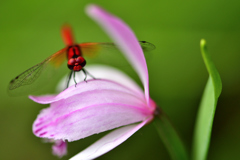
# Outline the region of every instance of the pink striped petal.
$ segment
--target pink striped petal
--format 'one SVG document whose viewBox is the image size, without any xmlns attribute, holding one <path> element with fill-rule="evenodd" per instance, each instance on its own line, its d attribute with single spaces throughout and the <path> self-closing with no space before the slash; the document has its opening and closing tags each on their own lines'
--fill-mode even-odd
<svg viewBox="0 0 240 160">
<path fill-rule="evenodd" d="M 99 7 L 95 5 L 89 5 L 86 11 L 90 17 L 91 17 L 97 22 L 98 22 L 101 27 L 106 31 L 113 40 L 119 47 L 119 48 L 124 54 L 130 63 L 136 71 L 138 74 L 144 86 L 147 103 L 149 103 L 149 87 L 148 72 L 145 57 L 136 37 L 128 25 L 126 24 L 120 19 L 108 13 Z"/>
<path fill-rule="evenodd" d="M 97 80 L 89 80 L 86 82 L 83 81 L 83 82 L 78 83 L 76 87 L 74 85 L 68 88 L 59 94 L 57 95 L 36 96 L 29 96 L 29 98 L 38 103 L 45 104 L 53 103 L 54 102 L 64 99 L 66 99 L 72 96 L 79 94 L 84 94 L 88 92 L 92 92 L 104 90 L 112 90 L 124 92 L 130 94 L 132 94 L 139 97 L 139 98 L 143 98 L 143 96 L 139 91 L 138 93 L 120 84 L 113 82 L 114 81 L 104 80 L 99 79 Z"/>
<path fill-rule="evenodd" d="M 85 92 L 71 96 L 66 99 L 62 99 L 52 103 L 50 107 L 42 110 L 35 121 L 33 125 L 33 131 L 36 136 L 46 138 L 57 139 L 61 139 L 71 141 L 77 140 L 88 136 L 118 127 L 141 121 L 145 119 L 150 115 L 152 115 L 152 113 L 147 106 L 145 101 L 127 90 L 118 90 L 108 89 L 108 86 L 106 85 L 107 89 L 95 90 Z M 94 82 L 102 81 L 100 80 L 91 81 Z M 80 89 L 74 87 L 76 91 Z M 109 82 L 108 84 L 110 85 L 113 83 Z"/>
<path fill-rule="evenodd" d="M 139 124 L 135 124 L 127 126 L 117 129 L 110 133 L 105 136 L 87 148 L 81 152 L 70 159 L 71 160 L 89 160 L 94 159 L 108 152 L 119 145 L 125 141 L 132 135 L 145 125 L 147 123 L 151 121 L 153 117 L 151 116 Z"/>
<path fill-rule="evenodd" d="M 92 74 L 98 78 L 103 79 L 107 79 L 118 83 L 128 87 L 129 88 L 140 95 L 143 96 L 143 91 L 139 86 L 139 85 L 123 72 L 116 68 L 105 65 L 91 65 L 86 67 L 86 69 Z"/>
</svg>

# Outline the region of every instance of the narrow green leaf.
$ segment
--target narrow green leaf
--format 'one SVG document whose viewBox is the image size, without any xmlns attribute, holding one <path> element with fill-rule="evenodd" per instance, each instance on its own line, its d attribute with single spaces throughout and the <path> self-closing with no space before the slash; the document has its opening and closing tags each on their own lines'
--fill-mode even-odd
<svg viewBox="0 0 240 160">
<path fill-rule="evenodd" d="M 189 158 L 187 153 L 185 147 L 182 142 L 174 128 L 166 116 L 162 111 L 159 111 L 159 113 L 156 118 L 155 117 L 154 123 L 160 136 L 168 151 L 172 160 L 188 160 Z"/>
<path fill-rule="evenodd" d="M 202 98 L 199 109 L 196 122 L 193 140 L 193 150 L 192 159 L 195 160 L 205 160 L 207 157 L 208 150 L 210 142 L 212 127 L 214 117 L 218 99 L 221 93 L 222 87 L 221 79 L 215 66 L 212 60 L 210 55 L 207 51 L 206 46 L 206 42 L 203 38 L 200 43 L 201 50 L 203 59 L 207 69 L 209 76 Z"/>
</svg>

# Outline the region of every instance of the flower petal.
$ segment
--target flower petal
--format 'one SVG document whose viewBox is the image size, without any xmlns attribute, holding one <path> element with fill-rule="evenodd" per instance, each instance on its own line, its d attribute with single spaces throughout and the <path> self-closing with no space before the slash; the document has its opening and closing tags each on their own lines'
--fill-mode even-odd
<svg viewBox="0 0 240 160">
<path fill-rule="evenodd" d="M 71 97 L 57 101 L 51 104 L 49 108 L 43 110 L 38 116 L 36 120 L 33 125 L 33 131 L 36 136 L 41 137 L 55 139 L 61 139 L 71 141 L 77 140 L 88 136 L 118 127 L 141 121 L 145 119 L 150 115 L 152 115 L 152 111 L 150 111 L 146 104 L 145 100 L 138 97 L 130 92 L 129 93 L 122 91 L 116 90 L 103 89 L 99 90 L 96 90 L 85 92 L 71 96 Z"/>
<path fill-rule="evenodd" d="M 113 67 L 112 67 L 105 65 L 87 65 L 85 68 L 88 72 L 96 78 L 99 79 L 105 79 L 113 81 L 128 87 L 130 89 L 131 89 L 140 95 L 143 95 L 143 92 L 141 88 L 137 85 L 135 81 L 134 81 L 128 76 L 123 72 Z M 67 75 L 61 80 L 57 88 L 57 90 L 58 92 L 63 91 L 66 87 L 66 83 L 69 76 Z M 75 78 L 77 83 L 78 83 L 84 80 L 85 74 L 84 76 L 83 72 L 76 72 L 76 74 Z M 73 77 L 72 77 L 70 81 L 69 86 L 75 85 L 75 83 Z M 93 78 L 87 75 L 87 80 L 89 80 Z"/>
<path fill-rule="evenodd" d="M 107 90 L 112 90 L 119 91 L 138 96 L 140 99 L 143 98 L 143 94 L 140 93 L 142 92 L 138 92 L 138 93 L 122 85 L 112 81 L 106 80 L 96 79 L 98 80 L 90 80 L 86 82 L 84 82 L 84 81 L 77 84 L 75 88 L 75 85 L 71 86 L 59 94 L 57 95 L 36 96 L 29 96 L 29 98 L 38 103 L 45 104 L 52 103 L 58 101 L 62 99 L 66 99 L 74 95 L 78 94 L 82 94 L 86 92 L 94 91 Z"/>
<path fill-rule="evenodd" d="M 152 120 L 152 117 L 149 117 L 149 118 L 139 124 L 135 124 L 119 128 L 108 134 L 90 146 L 81 152 L 70 159 L 71 160 L 88 160 L 96 158 L 106 153 L 119 145 L 125 141 L 133 134 L 146 124 Z"/>
<path fill-rule="evenodd" d="M 60 158 L 65 155 L 67 154 L 67 142 L 60 140 L 56 140 L 54 145 L 52 146 L 52 150 L 53 154 L 59 157 Z"/>
<path fill-rule="evenodd" d="M 108 13 L 99 7 L 95 5 L 89 5 L 86 11 L 90 17 L 92 17 L 95 21 L 99 23 L 99 24 L 109 35 L 113 40 L 119 47 L 119 49 L 123 52 L 125 56 L 138 74 L 144 86 L 147 103 L 149 103 L 149 88 L 148 71 L 145 58 L 142 50 L 136 37 L 128 25 L 126 24 L 120 19 Z"/>
</svg>

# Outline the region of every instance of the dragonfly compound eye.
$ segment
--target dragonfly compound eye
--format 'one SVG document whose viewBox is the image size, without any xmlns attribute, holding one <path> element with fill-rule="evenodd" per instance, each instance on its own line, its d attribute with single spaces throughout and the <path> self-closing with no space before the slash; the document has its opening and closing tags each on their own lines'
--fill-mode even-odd
<svg viewBox="0 0 240 160">
<path fill-rule="evenodd" d="M 82 66 L 83 68 L 86 64 L 86 62 L 84 58 L 80 56 L 76 58 L 76 62 Z"/>
<path fill-rule="evenodd" d="M 79 56 L 80 57 L 74 58 L 70 58 L 68 61 L 68 68 L 71 70 L 76 71 L 80 71 L 82 68 L 83 67 L 85 66 L 86 62 L 84 58 Z"/>
<path fill-rule="evenodd" d="M 86 60 L 82 57 L 80 56 L 76 58 L 74 59 L 76 59 L 76 63 L 79 63 L 80 64 L 84 62 Z"/>
</svg>

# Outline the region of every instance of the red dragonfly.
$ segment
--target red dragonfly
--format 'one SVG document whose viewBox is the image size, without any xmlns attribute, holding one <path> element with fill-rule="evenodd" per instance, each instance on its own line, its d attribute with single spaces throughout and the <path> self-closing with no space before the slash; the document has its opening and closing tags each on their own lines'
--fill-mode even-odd
<svg viewBox="0 0 240 160">
<path fill-rule="evenodd" d="M 66 47 L 57 52 L 46 59 L 40 63 L 37 64 L 20 74 L 10 81 L 9 88 L 8 87 L 10 94 L 16 91 L 16 94 L 23 93 L 21 90 L 24 90 L 24 93 L 29 94 L 41 85 L 35 85 L 40 82 L 43 84 L 45 84 L 42 82 L 49 83 L 51 77 L 62 65 L 67 59 L 67 66 L 71 71 L 67 83 L 67 88 L 73 73 L 75 84 L 77 84 L 75 80 L 75 72 L 83 71 L 85 75 L 85 82 L 88 75 L 95 78 L 85 70 L 84 67 L 86 65 L 86 61 L 83 55 L 93 57 L 91 56 L 95 55 L 100 52 L 104 52 L 113 49 L 117 49 L 117 46 L 113 43 L 101 43 L 93 42 L 76 44 L 73 37 L 71 27 L 67 25 L 63 26 L 61 31 L 63 40 L 66 45 Z M 154 45 L 148 42 L 144 41 L 138 41 L 142 47 L 144 51 L 150 51 L 156 48 Z"/>
</svg>

